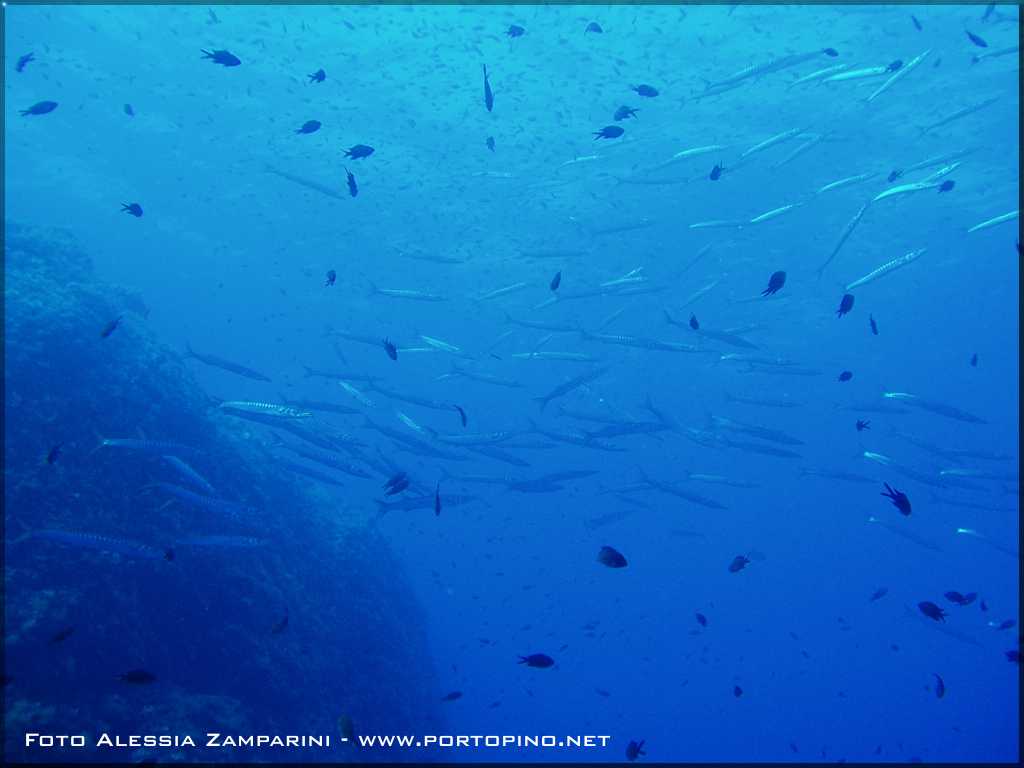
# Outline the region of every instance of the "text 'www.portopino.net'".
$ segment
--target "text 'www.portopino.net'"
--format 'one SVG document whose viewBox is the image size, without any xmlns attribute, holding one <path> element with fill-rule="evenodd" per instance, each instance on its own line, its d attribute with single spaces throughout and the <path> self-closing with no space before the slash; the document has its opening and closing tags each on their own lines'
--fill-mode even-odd
<svg viewBox="0 0 1024 768">
<path fill-rule="evenodd" d="M 610 740 L 610 736 L 604 735 L 424 735 L 359 735 L 349 741 L 366 748 L 392 748 L 396 747 L 415 748 L 437 747 L 442 748 L 537 748 L 547 749 L 570 748 L 605 748 Z"/>
</svg>

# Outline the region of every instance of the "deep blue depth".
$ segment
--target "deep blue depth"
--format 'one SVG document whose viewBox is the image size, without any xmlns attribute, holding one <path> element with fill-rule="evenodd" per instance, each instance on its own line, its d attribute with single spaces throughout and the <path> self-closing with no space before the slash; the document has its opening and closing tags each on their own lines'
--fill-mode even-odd
<svg viewBox="0 0 1024 768">
<path fill-rule="evenodd" d="M 137 291 L 145 307 L 108 295 L 109 309 L 71 323 L 91 348 L 163 349 L 210 400 L 189 402 L 247 445 L 232 499 L 244 499 L 261 477 L 278 503 L 244 532 L 139 496 L 141 520 L 174 520 L 175 534 L 268 534 L 271 546 L 177 562 L 191 594 L 217 593 L 220 570 L 281 586 L 264 612 L 269 627 L 287 606 L 294 635 L 304 599 L 316 605 L 318 630 L 272 653 L 335 654 L 372 642 L 344 598 L 360 589 L 415 604 L 388 689 L 424 691 L 423 734 L 610 735 L 607 748 L 244 753 L 234 759 L 308 760 L 623 761 L 630 740 L 645 740 L 641 761 L 1013 761 L 1018 758 L 1019 635 L 1018 617 L 1019 227 L 1016 217 L 968 234 L 969 228 L 1019 209 L 1019 52 L 1017 6 L 281 6 L 156 6 L 5 7 L 5 216 L 10 223 L 67 230 L 94 264 L 94 281 Z M 186 588 L 155 569 L 46 542 L 10 546 L 26 530 L 65 527 L 157 543 L 168 527 L 94 512 L 82 520 L 66 504 L 8 509 L 8 557 L 33 568 L 32 591 L 108 578 L 155 601 Z M 297 419 L 354 447 L 337 450 L 369 477 L 345 475 L 281 448 L 303 440 L 274 426 L 223 415 L 219 401 L 327 402 L 353 409 Z M 25 684 L 48 665 L 22 625 L 8 651 L 7 717 L 60 698 L 63 685 L 92 685 L 82 676 Z M 353 710 L 330 699 L 354 678 L 331 659 L 311 678 L 288 668 L 311 732 L 339 734 L 335 719 Z M 185 656 L 162 658 L 161 685 L 181 672 L 177 691 L 258 701 L 262 690 Z M 6 444 L 9 487 L 64 437 L 58 424 L 9 400 L 6 411 L 35 442 Z M 103 404 L 132 384 L 114 357 L 34 387 Z M 333 597 L 345 550 L 318 550 L 321 526 L 337 519 L 381 543 Z M 76 651 L 71 636 L 61 663 L 105 680 L 148 659 L 118 659 L 105 638 Z M 88 413 L 58 467 L 85 460 L 98 438 L 139 437 L 136 424 Z M 124 473 L 124 484 L 97 477 L 112 499 L 153 481 L 185 482 L 128 458 L 90 471 Z M 442 510 L 381 511 L 384 480 L 404 470 L 412 486 L 387 501 L 440 493 Z M 416 729 L 372 697 L 374 671 L 357 688 L 378 719 L 354 723 L 360 735 Z M 171 758 L 168 753 L 24 753 L 8 733 L 7 755 L 34 760 Z M 288 712 L 262 699 L 251 732 L 296 732 Z M 274 460 L 282 456 L 335 477 L 292 508 L 287 489 L 320 485 Z M 202 428 L 161 411 L 159 440 L 202 443 Z M 160 631 L 188 647 L 212 615 L 196 609 Z M 186 345 L 265 374 L 260 382 L 187 358 Z M 853 289 L 850 311 L 837 314 L 847 286 L 888 262 L 923 249 L 911 262 Z M 607 366 L 604 373 L 541 406 L 556 387 Z M 99 733 L 86 703 L 66 733 Z M 318 371 L 358 373 L 358 397 Z M 909 517 L 882 496 L 886 483 L 909 497 Z M 603 545 L 626 557 L 624 569 L 597 561 Z M 556 660 L 550 669 L 516 663 L 537 652 Z M 215 730 L 199 703 L 189 724 Z M 928 600 L 948 614 L 936 622 L 918 607 Z M 774 272 L 787 273 L 780 290 L 762 297 Z M 948 591 L 978 594 L 967 606 L 953 604 Z M 230 460 L 213 485 L 231 487 Z M 174 759 L 226 759 L 195 750 Z M 98 347 L 105 322 L 123 318 Z"/>
</svg>

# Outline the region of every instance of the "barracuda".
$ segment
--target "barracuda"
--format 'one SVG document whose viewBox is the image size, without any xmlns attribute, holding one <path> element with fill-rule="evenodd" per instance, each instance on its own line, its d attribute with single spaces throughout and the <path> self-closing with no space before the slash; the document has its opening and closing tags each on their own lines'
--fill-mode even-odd
<svg viewBox="0 0 1024 768">
<path fill-rule="evenodd" d="M 1001 215 L 985 221 L 972 227 L 967 230 L 968 233 L 972 233 L 978 231 L 1006 222 L 1016 220 L 1019 215 L 1019 210 L 1015 210 L 1005 214 Z"/>
<path fill-rule="evenodd" d="M 748 222 L 741 220 L 712 220 L 710 221 L 698 222 L 689 225 L 688 229 L 723 228 L 727 228 L 742 229 Z"/>
<path fill-rule="evenodd" d="M 303 458 L 359 478 L 368 478 L 371 476 L 365 470 L 349 461 L 346 457 L 331 451 L 284 443 L 282 446 Z"/>
<path fill-rule="evenodd" d="M 768 61 L 761 64 L 752 65 L 722 80 L 708 84 L 704 93 L 736 85 L 748 79 L 761 76 L 795 66 L 823 55 L 836 56 L 836 52 L 832 49 L 820 49 L 812 52 L 800 54 L 793 54 Z"/>
<path fill-rule="evenodd" d="M 986 108 L 999 101 L 999 96 L 994 96 L 973 105 L 963 108 L 932 124 L 924 126 L 919 129 L 921 135 L 950 123 Z"/>
<path fill-rule="evenodd" d="M 427 434 L 426 429 L 419 425 L 412 419 L 402 412 L 396 410 L 395 413 L 397 417 L 400 421 L 411 429 L 421 434 Z"/>
<path fill-rule="evenodd" d="M 803 203 L 794 203 L 771 210 L 756 217 L 750 220 L 750 224 L 755 224 L 775 218 L 795 208 L 800 207 Z"/>
<path fill-rule="evenodd" d="M 854 176 L 844 178 L 826 185 L 818 189 L 816 194 L 819 194 L 866 181 L 877 176 L 877 173 L 865 173 Z"/>
<path fill-rule="evenodd" d="M 145 559 L 162 559 L 170 561 L 174 559 L 173 550 L 156 548 L 140 542 L 85 532 L 50 529 L 40 529 L 25 533 L 11 543 L 18 544 L 26 541 L 38 539 L 85 548 L 100 550 Z"/>
<path fill-rule="evenodd" d="M 447 297 L 416 290 L 409 289 L 379 288 L 375 285 L 371 284 L 371 295 L 380 295 L 388 297 L 430 302 L 437 302 L 446 301 Z"/>
<path fill-rule="evenodd" d="M 847 64 L 837 64 L 816 71 L 798 79 L 790 84 L 789 88 L 826 77 L 834 73 L 847 69 L 851 65 Z"/>
<path fill-rule="evenodd" d="M 900 79 L 905 76 L 916 67 L 931 53 L 931 48 L 917 56 L 898 70 L 889 78 L 875 91 L 871 95 L 867 97 L 866 102 L 870 103 Z"/>
<path fill-rule="evenodd" d="M 520 282 L 501 288 L 497 289 L 483 295 L 476 297 L 476 301 L 483 301 L 507 295 L 520 290 L 529 286 L 529 283 L 525 282 Z"/>
<path fill-rule="evenodd" d="M 515 359 L 523 359 L 547 361 L 555 360 L 562 361 L 576 362 L 597 363 L 603 360 L 586 353 L 568 352 L 535 351 L 531 352 L 514 353 L 509 356 Z"/>
<path fill-rule="evenodd" d="M 775 135 L 749 148 L 741 154 L 739 160 L 743 160 L 754 154 L 762 151 L 792 138 L 804 132 L 806 128 L 794 128 Z"/>
<path fill-rule="evenodd" d="M 922 248 L 907 253 L 880 266 L 866 275 L 846 285 L 845 289 L 847 292 L 871 282 L 887 274 L 913 262 L 927 250 Z"/>
<path fill-rule="evenodd" d="M 283 405 L 260 402 L 242 401 L 226 401 L 219 404 L 219 408 L 227 412 L 233 412 L 256 414 L 263 416 L 296 419 L 311 417 L 312 412 Z"/>
<path fill-rule="evenodd" d="M 842 247 L 845 243 L 861 220 L 872 201 L 870 200 L 865 203 L 862 206 L 844 228 L 837 243 L 829 257 L 825 261 L 817 270 L 817 277 L 820 279 L 825 269 L 837 255 Z"/>
<path fill-rule="evenodd" d="M 583 331 L 581 335 L 585 339 L 602 343 L 633 347 L 658 351 L 685 352 L 702 352 L 702 349 L 688 344 L 638 337 L 607 334 L 596 334 Z"/>
<path fill-rule="evenodd" d="M 213 486 L 201 475 L 189 465 L 178 457 L 171 455 L 163 455 L 162 458 L 176 470 L 181 476 L 184 479 L 198 489 L 211 496 L 216 496 L 217 493 Z"/>
<path fill-rule="evenodd" d="M 462 350 L 458 347 L 442 340 L 421 334 L 420 338 L 424 340 L 427 344 L 440 350 L 457 354 L 461 354 Z"/>
<path fill-rule="evenodd" d="M 941 184 L 930 182 L 918 182 L 901 185 L 885 190 L 874 197 L 871 202 L 877 202 L 890 197 L 938 188 Z"/>
<path fill-rule="evenodd" d="M 453 365 L 452 372 L 445 376 L 460 376 L 484 383 L 512 388 L 518 388 L 523 386 L 521 382 L 514 380 L 507 379 L 483 372 L 464 368 Z"/>
<path fill-rule="evenodd" d="M 182 501 L 197 507 L 233 517 L 252 514 L 257 511 L 254 507 L 214 497 L 205 496 L 173 484 L 162 482 L 156 482 L 144 486 L 141 491 L 156 489 L 169 494 Z"/>
<path fill-rule="evenodd" d="M 338 382 L 340 387 L 355 398 L 359 402 L 365 406 L 370 407 L 375 407 L 374 401 L 368 397 L 350 383 L 342 380 Z"/>
<path fill-rule="evenodd" d="M 882 396 L 887 399 L 899 400 L 916 407 L 953 419 L 970 423 L 985 424 L 985 420 L 954 407 L 933 401 L 926 400 L 912 394 L 899 392 L 886 392 Z"/>
<path fill-rule="evenodd" d="M 874 77 L 883 75 L 890 71 L 888 66 L 877 66 L 841 72 L 825 78 L 822 82 L 837 82 L 868 77 Z"/>
<path fill-rule="evenodd" d="M 172 442 L 122 438 L 114 438 L 112 439 L 102 439 L 98 448 L 115 448 L 151 454 L 164 455 L 175 455 L 179 454 L 194 455 L 199 453 L 198 449 Z"/>
</svg>

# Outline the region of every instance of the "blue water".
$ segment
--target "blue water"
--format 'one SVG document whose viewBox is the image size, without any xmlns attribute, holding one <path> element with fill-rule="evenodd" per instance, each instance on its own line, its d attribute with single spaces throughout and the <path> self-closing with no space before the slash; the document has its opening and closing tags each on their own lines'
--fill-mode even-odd
<svg viewBox="0 0 1024 768">
<path fill-rule="evenodd" d="M 6 227 L 62 228 L 93 265 L 70 274 L 60 248 L 38 233 L 25 279 L 7 282 L 7 511 L 6 756 L 24 760 L 625 760 L 629 741 L 645 741 L 640 761 L 1015 761 L 1018 756 L 1019 639 L 1018 614 L 1018 219 L 966 231 L 1019 208 L 1019 54 L 991 55 L 1018 43 L 1016 6 L 668 6 L 5 7 Z M 216 702 L 230 701 L 241 733 L 333 733 L 346 713 L 358 734 L 610 736 L 603 748 L 48 751 L 22 746 L 29 723 L 49 733 L 204 733 L 229 719 Z M 208 454 L 192 464 L 227 498 L 260 505 L 262 517 L 245 526 L 217 524 L 208 512 L 135 493 L 148 482 L 187 483 L 150 457 L 90 455 L 99 438 L 138 438 L 193 445 Z M 13 536 L 40 529 L 76 529 L 160 545 L 171 535 L 263 534 L 269 547 L 178 556 L 174 571 L 35 538 L 13 550 Z M 347 476 L 282 449 L 302 440 L 274 426 L 224 415 L 217 402 L 308 400 L 352 408 L 298 419 L 315 431 L 359 440 L 345 455 L 370 477 Z M 442 509 L 378 512 L 384 479 L 401 469 L 414 486 L 393 499 L 440 494 Z M 853 290 L 853 310 L 836 317 L 846 284 L 920 248 L 917 259 Z M 268 384 L 185 358 L 185 345 L 264 373 Z M 375 384 L 352 380 L 369 404 L 304 368 L 378 376 Z M 602 365 L 609 370 L 542 408 L 533 400 Z M 344 488 L 289 474 L 275 456 L 332 474 Z M 524 492 L 506 484 L 578 469 L 594 472 Z M 330 533 L 337 520 L 370 543 L 351 554 Z M 157 665 L 157 684 L 130 686 L 113 675 Z M 923 185 L 871 203 L 830 261 L 849 221 L 881 192 L 908 184 Z M 354 604 L 363 593 L 381 606 L 380 634 Z M 499 459 L 457 444 L 466 434 L 494 440 Z M 886 482 L 910 498 L 910 517 L 880 495 Z M 626 556 L 626 568 L 606 568 L 596 557 L 606 544 Z M 210 657 L 201 640 L 232 628 L 231 643 Z M 852 79 L 797 81 L 839 64 L 831 76 L 877 67 Z M 54 653 L 45 638 L 66 623 L 77 629 Z M 229 50 L 242 63 L 224 68 L 200 51 Z M 45 475 L 40 456 L 64 441 L 65 453 Z M 534 652 L 554 657 L 550 669 L 516 663 Z M 289 626 L 276 646 L 268 629 L 287 611 Z M 375 390 L 463 407 L 422 407 Z M 786 271 L 782 290 L 762 298 L 773 272 Z M 927 600 L 949 615 L 937 622 L 918 609 Z M 344 149 L 372 145 L 372 156 L 346 160 Z M 58 103 L 48 114 L 19 114 L 44 100 Z M 595 438 L 609 424 L 641 432 Z M 625 129 L 620 138 L 594 139 L 606 125 Z M 556 333 L 509 319 L 581 329 Z M 493 111 L 485 108 L 483 65 L 493 92 Z M 977 593 L 960 607 L 945 592 Z M 500 377 L 507 387 L 459 373 Z M 549 352 L 595 360 L 542 359 Z"/>
</svg>

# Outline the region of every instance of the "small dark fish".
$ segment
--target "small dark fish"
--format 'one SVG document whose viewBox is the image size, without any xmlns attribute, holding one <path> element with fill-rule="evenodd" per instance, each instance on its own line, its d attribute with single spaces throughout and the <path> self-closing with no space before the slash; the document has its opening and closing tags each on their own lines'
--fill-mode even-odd
<svg viewBox="0 0 1024 768">
<path fill-rule="evenodd" d="M 892 182 L 903 176 L 903 170 L 899 169 L 895 169 L 889 174 L 888 179 L 889 182 Z"/>
<path fill-rule="evenodd" d="M 829 47 L 822 50 L 822 54 L 823 53 L 830 57 L 837 57 L 839 54 L 837 50 L 833 48 Z"/>
<path fill-rule="evenodd" d="M 316 71 L 308 76 L 310 83 L 321 83 L 325 81 L 326 77 L 325 71 L 321 68 Z"/>
<path fill-rule="evenodd" d="M 869 315 L 869 324 L 873 335 L 878 335 L 878 329 L 877 324 L 873 316 Z"/>
<path fill-rule="evenodd" d="M 739 686 L 735 684 L 733 691 L 734 697 L 738 698 L 743 695 L 743 689 Z"/>
<path fill-rule="evenodd" d="M 33 115 L 42 115 L 51 112 L 57 108 L 58 103 L 53 101 L 44 101 L 36 103 L 27 109 L 19 111 L 22 116 Z"/>
<path fill-rule="evenodd" d="M 614 113 L 613 118 L 617 121 L 621 121 L 630 118 L 635 118 L 637 113 L 640 110 L 621 105 Z"/>
<path fill-rule="evenodd" d="M 1008 619 L 1001 622 L 996 628 L 998 632 L 1003 630 L 1010 629 L 1016 626 L 1016 621 L 1012 619 Z"/>
<path fill-rule="evenodd" d="M 718 180 L 721 176 L 724 169 L 721 163 L 717 163 L 713 168 L 709 176 L 709 180 Z"/>
<path fill-rule="evenodd" d="M 449 702 L 454 701 L 462 697 L 462 691 L 453 691 L 443 696 L 441 701 L 445 702 Z"/>
<path fill-rule="evenodd" d="M 101 338 L 108 338 L 119 326 L 123 315 L 121 315 L 116 318 L 105 325 L 100 334 Z"/>
<path fill-rule="evenodd" d="M 585 33 L 595 33 L 599 34 L 603 33 L 603 28 L 596 22 L 591 21 L 585 29 Z"/>
<path fill-rule="evenodd" d="M 986 612 L 988 611 L 988 606 L 985 600 L 983 598 L 981 601 L 980 599 L 979 607 L 981 611 Z"/>
<path fill-rule="evenodd" d="M 987 48 L 988 46 L 987 42 L 980 37 L 970 32 L 965 30 L 965 33 L 971 42 L 978 47 Z"/>
<path fill-rule="evenodd" d="M 885 596 L 888 592 L 888 587 L 880 587 L 873 592 L 868 602 L 874 602 L 880 599 Z"/>
<path fill-rule="evenodd" d="M 947 614 L 937 605 L 929 601 L 924 601 L 919 603 L 918 604 L 919 610 L 926 616 L 936 621 L 944 622 Z"/>
<path fill-rule="evenodd" d="M 895 72 L 902 68 L 903 64 L 902 60 L 897 59 L 890 63 L 886 68 L 886 72 Z"/>
<path fill-rule="evenodd" d="M 761 296 L 768 296 L 776 293 L 785 285 L 786 279 L 786 271 L 775 271 L 770 277 L 768 287 L 762 292 Z"/>
<path fill-rule="evenodd" d="M 625 753 L 627 760 L 632 762 L 636 760 L 638 756 L 645 756 L 646 754 L 642 748 L 645 742 L 644 740 L 637 741 L 631 740 L 627 745 Z"/>
<path fill-rule="evenodd" d="M 70 626 L 63 628 L 54 634 L 49 640 L 49 644 L 57 644 L 62 642 L 71 636 L 75 630 L 75 626 Z"/>
<path fill-rule="evenodd" d="M 221 22 L 213 10 L 208 8 L 208 14 L 209 16 L 207 24 L 217 24 Z"/>
<path fill-rule="evenodd" d="M 698 320 L 692 312 L 689 321 L 689 327 L 694 330 L 699 330 L 700 325 Z"/>
<path fill-rule="evenodd" d="M 969 592 L 963 596 L 963 601 L 960 605 L 966 606 L 972 604 L 977 598 L 977 593 L 973 592 Z"/>
<path fill-rule="evenodd" d="M 956 591 L 948 591 L 943 594 L 950 602 L 962 606 L 968 605 L 969 603 L 966 596 Z"/>
<path fill-rule="evenodd" d="M 300 128 L 295 131 L 296 134 L 311 134 L 319 130 L 322 124 L 316 120 L 308 120 Z"/>
<path fill-rule="evenodd" d="M 973 367 L 977 367 L 978 360 L 978 356 L 975 352 L 970 359 L 970 365 Z"/>
<path fill-rule="evenodd" d="M 649 85 L 643 84 L 635 86 L 630 86 L 631 90 L 635 91 L 638 95 L 649 98 L 657 97 L 659 95 L 659 91 L 655 88 Z"/>
<path fill-rule="evenodd" d="M 550 656 L 542 653 L 536 653 L 526 656 L 519 656 L 519 663 L 530 667 L 541 668 L 547 668 L 553 666 L 555 662 Z"/>
<path fill-rule="evenodd" d="M 441 512 L 442 506 L 441 498 L 439 490 L 439 481 L 435 488 L 434 506 L 435 516 L 439 516 Z"/>
<path fill-rule="evenodd" d="M 854 305 L 855 300 L 853 294 L 844 294 L 837 311 L 837 317 L 841 317 L 850 312 Z"/>
<path fill-rule="evenodd" d="M 122 203 L 122 212 L 125 212 L 136 217 L 143 217 L 143 210 L 140 204 L 132 202 L 134 203 Z"/>
<path fill-rule="evenodd" d="M 202 53 L 204 54 L 202 58 L 210 59 L 213 63 L 222 65 L 226 67 L 232 67 L 240 65 L 241 61 L 237 57 L 226 50 L 215 50 L 211 52 L 201 49 Z"/>
<path fill-rule="evenodd" d="M 550 291 L 555 292 L 559 288 L 561 281 L 562 274 L 559 270 L 554 276 L 551 281 L 549 285 Z"/>
<path fill-rule="evenodd" d="M 127 672 L 119 674 L 115 677 L 120 681 L 133 684 L 148 684 L 153 683 L 156 679 L 155 675 L 143 669 L 134 669 Z"/>
<path fill-rule="evenodd" d="M 374 153 L 374 148 L 367 145 L 358 144 L 345 151 L 345 157 L 355 159 L 359 159 L 368 157 Z"/>
<path fill-rule="evenodd" d="M 460 416 L 462 426 L 466 428 L 468 419 L 465 410 L 461 406 L 457 405 L 452 405 L 458 412 Z"/>
<path fill-rule="evenodd" d="M 697 622 L 703 627 L 708 627 L 708 622 L 706 616 L 701 613 L 697 612 L 695 615 Z"/>
<path fill-rule="evenodd" d="M 407 473 L 403 471 L 400 471 L 386 481 L 386 482 L 382 487 L 386 489 L 390 488 L 403 481 L 406 481 L 408 477 Z"/>
<path fill-rule="evenodd" d="M 932 674 L 936 679 L 936 685 L 935 689 L 936 697 L 940 699 L 944 697 L 945 693 L 945 685 L 943 679 L 938 674 L 934 673 Z"/>
<path fill-rule="evenodd" d="M 134 110 L 131 104 L 126 103 L 123 108 L 125 114 L 131 117 L 135 116 Z"/>
<path fill-rule="evenodd" d="M 347 715 L 341 715 L 338 719 L 338 725 L 342 738 L 342 742 L 351 741 L 355 738 L 354 733 L 354 724 L 351 717 Z"/>
<path fill-rule="evenodd" d="M 751 562 L 748 558 L 742 555 L 737 555 L 733 560 L 728 567 L 728 571 L 731 573 L 735 573 L 741 571 L 745 566 Z"/>
<path fill-rule="evenodd" d="M 515 38 L 520 37 L 525 34 L 526 30 L 521 26 L 513 24 L 509 26 L 506 32 L 507 36 L 511 38 Z"/>
<path fill-rule="evenodd" d="M 886 483 L 884 483 L 886 490 L 880 494 L 890 499 L 893 505 L 905 516 L 911 515 L 911 504 L 906 494 L 894 489 Z"/>
<path fill-rule="evenodd" d="M 856 428 L 858 432 L 870 429 L 870 420 L 856 420 Z"/>
<path fill-rule="evenodd" d="M 854 374 L 850 371 L 846 370 L 839 374 L 838 381 L 845 382 L 851 380 Z"/>
<path fill-rule="evenodd" d="M 335 284 L 337 275 L 335 270 L 332 269 L 327 271 L 326 278 L 325 287 L 330 287 Z"/>
<path fill-rule="evenodd" d="M 345 168 L 345 170 L 347 177 L 347 183 L 350 194 L 350 196 L 354 198 L 358 195 L 358 187 L 354 175 Z"/>
<path fill-rule="evenodd" d="M 984 13 L 980 20 L 983 22 L 987 21 L 995 10 L 996 2 L 988 4 Z"/>
<path fill-rule="evenodd" d="M 287 629 L 289 622 L 289 616 L 287 612 L 279 621 L 274 624 L 271 630 L 271 634 L 281 634 Z"/>
<path fill-rule="evenodd" d="M 924 29 L 919 21 L 915 16 L 911 15 L 911 19 L 915 27 L 918 31 L 922 31 Z"/>
<path fill-rule="evenodd" d="M 27 64 L 35 60 L 32 52 L 21 56 L 18 60 L 15 68 L 18 73 L 22 72 Z"/>
<path fill-rule="evenodd" d="M 624 129 L 618 126 L 607 126 L 602 128 L 594 133 L 595 139 L 607 139 L 618 138 L 624 134 Z"/>
<path fill-rule="evenodd" d="M 938 192 L 942 193 L 950 191 L 955 187 L 955 181 L 951 180 L 947 180 L 942 183 L 938 188 Z"/>
<path fill-rule="evenodd" d="M 602 546 L 597 557 L 598 562 L 610 568 L 623 568 L 627 566 L 627 560 L 620 552 L 609 546 Z"/>
<path fill-rule="evenodd" d="M 492 112 L 494 101 L 494 96 L 489 81 L 486 65 L 483 65 L 484 89 L 484 94 L 485 106 L 488 112 Z"/>
<path fill-rule="evenodd" d="M 63 444 L 64 443 L 59 443 L 51 448 L 47 455 L 46 460 L 47 464 L 51 465 L 55 464 L 60 454 Z"/>
<path fill-rule="evenodd" d="M 490 151 L 495 152 L 495 141 L 493 136 L 488 136 L 485 143 L 487 147 Z"/>
<path fill-rule="evenodd" d="M 397 353 L 397 347 L 387 338 L 385 338 L 382 343 L 385 350 L 389 358 L 394 361 L 397 361 L 398 354 Z"/>
<path fill-rule="evenodd" d="M 1007 660 L 1012 663 L 1020 664 L 1020 654 L 1019 650 L 1009 650 L 1005 652 Z"/>
</svg>

